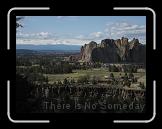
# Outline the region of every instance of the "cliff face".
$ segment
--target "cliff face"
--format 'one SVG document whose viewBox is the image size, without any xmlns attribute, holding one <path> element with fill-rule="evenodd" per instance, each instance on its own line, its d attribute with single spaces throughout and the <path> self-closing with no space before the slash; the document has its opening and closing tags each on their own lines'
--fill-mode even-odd
<svg viewBox="0 0 162 129">
<path fill-rule="evenodd" d="M 133 40 L 129 42 L 127 38 L 121 37 L 123 38 L 115 40 L 111 39 L 106 39 L 102 40 L 100 44 L 97 44 L 97 43 L 93 41 L 88 44 L 85 44 L 85 45 L 81 47 L 81 60 L 85 62 L 96 62 L 113 63 L 120 63 L 124 62 L 137 63 L 145 63 L 146 53 L 146 46 L 140 43 L 139 44 L 139 40 L 134 38 Z"/>
<path fill-rule="evenodd" d="M 93 52 L 96 47 L 97 49 L 97 43 L 93 41 L 92 40 L 89 44 L 85 44 L 85 45 L 81 47 L 81 58 L 83 61 L 88 62 L 92 61 L 92 52 Z"/>
</svg>

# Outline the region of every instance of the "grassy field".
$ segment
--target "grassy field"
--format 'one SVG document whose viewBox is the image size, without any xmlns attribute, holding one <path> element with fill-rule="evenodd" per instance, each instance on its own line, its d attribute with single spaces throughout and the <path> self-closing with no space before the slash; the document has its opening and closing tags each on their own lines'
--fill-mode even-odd
<svg viewBox="0 0 162 129">
<path fill-rule="evenodd" d="M 111 73 L 107 71 L 109 70 L 105 68 L 100 68 L 98 69 L 79 70 L 73 70 L 73 73 L 63 74 L 45 74 L 45 76 L 48 76 L 49 82 L 49 83 L 53 84 L 52 83 L 59 80 L 62 81 L 66 78 L 69 80 L 73 79 L 75 80 L 79 80 L 77 79 L 81 76 L 83 76 L 87 75 L 91 78 L 95 77 L 94 76 L 98 78 L 100 80 L 105 80 L 104 76 L 109 76 L 110 74 Z M 140 81 L 145 83 L 146 78 L 145 73 L 134 73 L 134 76 L 138 78 L 139 81 L 140 79 Z M 119 74 L 121 73 L 121 75 L 124 75 L 125 73 L 118 72 L 113 72 L 113 73 L 115 77 L 119 77 Z"/>
</svg>

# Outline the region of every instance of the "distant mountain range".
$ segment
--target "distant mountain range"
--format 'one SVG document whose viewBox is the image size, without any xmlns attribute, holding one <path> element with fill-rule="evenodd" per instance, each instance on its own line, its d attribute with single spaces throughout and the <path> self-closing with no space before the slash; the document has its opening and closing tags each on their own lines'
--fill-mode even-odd
<svg viewBox="0 0 162 129">
<path fill-rule="evenodd" d="M 38 51 L 32 50 L 24 49 L 16 49 L 16 54 L 36 54 L 40 52 Z"/>
<path fill-rule="evenodd" d="M 17 46 L 16 44 L 16 49 L 21 49 L 36 50 L 58 50 L 65 51 L 63 50 L 68 51 L 80 51 L 81 46 L 79 45 L 67 45 L 63 44 L 49 45 L 36 45 L 22 44 L 18 44 Z"/>
</svg>

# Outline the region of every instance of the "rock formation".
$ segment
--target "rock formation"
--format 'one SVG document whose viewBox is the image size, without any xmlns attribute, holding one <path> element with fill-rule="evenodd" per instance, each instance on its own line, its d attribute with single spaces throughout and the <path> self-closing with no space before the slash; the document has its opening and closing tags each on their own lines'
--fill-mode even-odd
<svg viewBox="0 0 162 129">
<path fill-rule="evenodd" d="M 102 40 L 100 44 L 95 43 L 97 42 L 92 41 L 88 44 L 85 44 L 85 45 L 81 47 L 81 60 L 85 62 L 95 62 L 112 63 L 145 63 L 146 57 L 146 45 L 139 43 L 139 40 L 134 38 L 133 40 L 129 42 L 127 38 L 121 37 L 123 38 L 115 40 L 113 39 L 106 39 Z"/>
</svg>

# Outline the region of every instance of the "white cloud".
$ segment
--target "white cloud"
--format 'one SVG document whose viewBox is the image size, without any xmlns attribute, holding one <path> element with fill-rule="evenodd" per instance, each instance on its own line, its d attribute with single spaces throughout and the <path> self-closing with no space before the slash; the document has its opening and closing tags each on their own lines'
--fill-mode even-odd
<svg viewBox="0 0 162 129">
<path fill-rule="evenodd" d="M 75 37 L 78 39 L 83 39 L 87 38 L 83 35 L 79 35 Z"/>
<path fill-rule="evenodd" d="M 103 33 L 101 32 L 94 32 L 89 35 L 95 38 L 102 38 L 103 37 Z"/>
<path fill-rule="evenodd" d="M 61 34 L 45 32 L 33 33 L 26 33 L 18 32 L 16 36 L 16 44 L 31 44 L 38 45 L 55 44 L 67 44 L 72 45 L 70 44 L 77 45 L 82 45 L 88 42 L 90 42 L 90 40 L 86 39 L 85 39 L 83 35 L 75 36 L 70 33 L 68 34 Z"/>
<path fill-rule="evenodd" d="M 75 19 L 80 16 L 56 16 L 57 19 Z"/>
<path fill-rule="evenodd" d="M 41 38 L 48 38 L 52 36 L 52 34 L 48 32 L 44 32 L 34 33 L 25 33 L 19 32 L 16 34 L 17 38 L 35 38 L 33 39 L 38 38 L 38 39 Z"/>
<path fill-rule="evenodd" d="M 51 34 L 49 32 L 41 32 L 36 34 L 39 36 L 47 37 Z"/>
<path fill-rule="evenodd" d="M 115 38 L 113 39 L 124 37 L 122 36 L 129 38 L 137 38 L 139 39 L 141 43 L 146 43 L 146 26 L 144 25 L 131 24 L 127 22 L 119 22 L 115 23 L 110 23 L 106 25 L 105 32 L 109 38 Z"/>
<path fill-rule="evenodd" d="M 56 18 L 60 19 L 64 17 L 65 16 L 57 16 Z"/>
<path fill-rule="evenodd" d="M 89 40 L 85 40 L 73 39 L 17 39 L 16 42 L 18 44 L 29 44 L 40 45 L 55 44 L 60 44 L 75 45 L 82 45 L 88 42 L 91 42 Z"/>
<path fill-rule="evenodd" d="M 83 38 L 80 34 L 80 37 L 76 38 L 71 38 L 67 36 L 68 37 L 64 37 L 60 35 L 59 36 L 58 38 L 57 36 L 55 37 L 54 35 L 50 34 L 52 36 L 48 37 L 46 36 L 49 36 L 49 33 L 46 33 L 42 32 L 44 33 L 40 32 L 42 33 L 30 34 L 24 34 L 20 33 L 19 35 L 20 37 L 17 36 L 16 40 L 16 44 L 30 44 L 39 45 L 54 44 L 60 44 L 75 45 L 82 45 L 91 41 L 92 40 L 84 39 Z M 41 37 L 43 36 L 44 38 Z M 48 38 L 45 38 L 46 37 Z"/>
<path fill-rule="evenodd" d="M 16 35 L 17 36 L 16 41 L 17 44 L 37 44 L 41 45 L 52 44 L 64 44 L 83 45 L 91 41 L 96 41 L 94 42 L 100 43 L 102 39 L 110 38 L 115 39 L 117 39 L 123 37 L 123 36 L 129 38 L 127 39 L 138 38 L 141 43 L 146 43 L 146 26 L 144 25 L 131 24 L 126 22 L 119 22 L 117 23 L 111 23 L 107 24 L 105 30 L 101 31 L 93 32 L 89 34 L 78 34 L 78 35 L 71 33 L 53 33 L 47 32 L 29 33 L 22 33 L 22 31 L 18 31 Z M 57 16 L 61 18 L 63 16 Z"/>
</svg>

